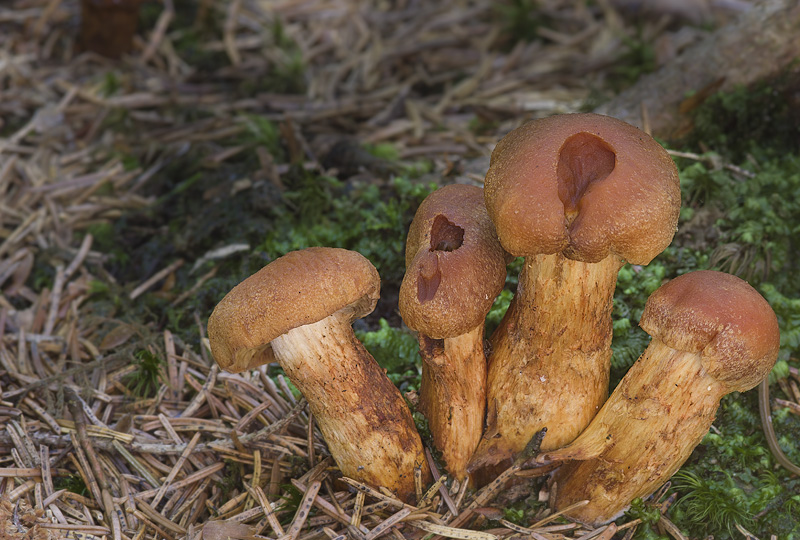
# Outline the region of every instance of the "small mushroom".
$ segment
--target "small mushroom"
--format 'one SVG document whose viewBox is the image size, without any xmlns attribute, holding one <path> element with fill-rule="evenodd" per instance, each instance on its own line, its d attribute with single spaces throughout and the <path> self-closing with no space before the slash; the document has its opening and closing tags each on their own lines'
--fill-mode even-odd
<svg viewBox="0 0 800 540">
<path fill-rule="evenodd" d="M 776 316 L 767 302 L 746 282 L 732 275 L 714 271 L 696 271 L 676 278 L 655 291 L 647 302 L 639 325 L 652 336 L 651 343 L 625 376 L 587 429 L 569 446 L 538 456 L 540 462 L 568 461 L 553 474 L 556 485 L 554 507 L 561 510 L 579 501 L 588 500 L 588 505 L 569 511 L 568 515 L 587 524 L 598 525 L 616 518 L 635 498 L 649 495 L 678 470 L 710 428 L 722 397 L 730 392 L 750 390 L 768 375 L 777 357 L 780 337 Z"/>
<path fill-rule="evenodd" d="M 365 483 L 386 487 L 404 500 L 410 500 L 415 492 L 414 469 L 425 464 L 423 447 L 409 410 L 399 391 L 355 336 L 351 326 L 352 321 L 371 312 L 379 297 L 380 280 L 377 271 L 367 259 L 358 253 L 342 249 L 316 247 L 293 252 L 277 259 L 233 288 L 216 307 L 209 319 L 208 332 L 212 353 L 220 366 L 228 371 L 237 372 L 271 362 L 274 357 L 306 399 L 333 456 L 343 474 Z"/>
<path fill-rule="evenodd" d="M 406 273 L 401 286 L 399 300 L 400 313 L 407 325 L 417 331 L 423 361 L 419 408 L 428 420 L 435 446 L 441 451 L 449 473 L 459 480 L 466 479 L 466 464 L 482 436 L 486 401 L 486 357 L 484 351 L 484 327 L 485 317 L 504 285 L 506 274 L 506 254 L 498 241 L 494 227 L 485 209 L 483 191 L 480 187 L 456 184 L 443 187 L 429 195 L 420 206 L 410 227 L 406 247 Z"/>
<path fill-rule="evenodd" d="M 487 430 L 469 466 L 470 470 L 506 463 L 543 427 L 548 430 L 541 448 L 546 451 L 569 444 L 587 426 L 607 397 L 612 338 L 611 311 L 617 275 L 624 261 L 645 265 L 668 246 L 673 238 L 681 205 L 677 169 L 667 152 L 647 134 L 617 119 L 595 114 L 571 114 L 550 117 L 523 125 L 503 138 L 494 150 L 485 183 L 486 205 L 503 247 L 512 255 L 526 257 L 515 296 L 500 326 L 491 338 L 493 352 L 489 360 Z"/>
</svg>

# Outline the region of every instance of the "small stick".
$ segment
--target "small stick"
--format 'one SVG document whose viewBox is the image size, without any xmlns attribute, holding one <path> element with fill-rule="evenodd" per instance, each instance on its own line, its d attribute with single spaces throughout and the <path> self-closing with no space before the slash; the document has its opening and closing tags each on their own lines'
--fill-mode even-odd
<svg viewBox="0 0 800 540">
<path fill-rule="evenodd" d="M 452 516 L 456 516 L 459 514 L 457 506 L 450 496 L 445 485 L 443 483 L 439 483 L 439 491 Z M 430 451 L 426 446 L 425 451 L 426 459 L 434 481 L 438 481 L 441 476 Z"/>
<path fill-rule="evenodd" d="M 133 510 L 132 513 L 138 520 L 142 522 L 142 525 L 134 539 L 134 540 L 143 538 L 146 531 L 147 527 L 151 528 L 156 531 L 157 534 L 167 540 L 175 540 L 175 537 L 171 535 L 165 530 L 149 519 L 147 515 L 139 510 Z"/>
<path fill-rule="evenodd" d="M 147 47 L 141 57 L 141 63 L 146 64 L 156 52 L 167 31 L 170 23 L 175 15 L 174 5 L 172 0 L 164 0 L 164 4 L 165 8 L 157 20 L 156 24 Z"/>
<path fill-rule="evenodd" d="M 163 527 L 167 530 L 180 534 L 186 534 L 186 529 L 168 519 L 160 514 L 151 506 L 139 498 L 136 503 L 139 510 L 143 515 L 142 517 L 154 524 L 157 524 Z"/>
<path fill-rule="evenodd" d="M 182 417 L 192 417 L 197 410 L 201 407 L 215 385 L 219 371 L 218 367 L 215 363 L 212 367 L 207 377 L 205 382 L 192 400 L 189 405 L 181 414 Z M 192 376 L 187 373 L 184 379 L 187 383 Z"/>
<path fill-rule="evenodd" d="M 245 484 L 245 488 L 251 493 L 258 502 L 262 509 L 269 525 L 278 538 L 286 535 L 276 516 L 270 502 L 260 486 L 255 485 L 251 488 Z M 263 531 L 257 531 L 259 534 Z"/>
<path fill-rule="evenodd" d="M 445 476 L 440 476 L 421 498 L 420 498 L 418 503 L 418 507 L 423 507 L 430 503 L 437 491 L 439 491 L 447 477 Z M 466 484 L 466 482 L 463 483 Z"/>
<path fill-rule="evenodd" d="M 272 468 L 270 474 L 270 480 L 268 486 L 268 495 L 271 497 L 276 497 L 280 492 L 280 484 L 282 477 L 280 468 L 281 466 L 281 455 L 279 455 L 274 459 Z"/>
<path fill-rule="evenodd" d="M 75 463 L 76 467 L 83 478 L 85 484 L 96 501 L 102 501 L 102 498 L 98 484 L 82 447 L 75 433 L 70 433 L 70 436 L 73 441 L 74 455 Z M 69 457 L 73 458 L 72 453 Z"/>
<path fill-rule="evenodd" d="M 350 524 L 357 528 L 360 525 L 362 513 L 364 508 L 364 503 L 366 498 L 366 494 L 362 491 L 357 492 L 354 504 L 352 518 L 351 516 Z"/>
<path fill-rule="evenodd" d="M 399 511 L 388 518 L 375 527 L 371 532 L 366 535 L 365 540 L 373 540 L 388 531 L 388 529 L 410 514 L 411 514 L 412 510 L 408 508 L 404 508 Z"/>
<path fill-rule="evenodd" d="M 362 492 L 376 499 L 387 502 L 394 506 L 402 508 L 408 508 L 412 510 L 417 510 L 417 508 L 404 503 L 398 499 L 384 494 L 372 488 L 353 479 L 342 476 L 341 480 L 357 490 Z"/>
<path fill-rule="evenodd" d="M 755 173 L 734 165 L 726 163 L 718 164 L 710 157 L 705 155 L 673 150 L 667 150 L 667 153 L 672 156 L 684 158 L 702 162 L 707 162 L 711 161 L 714 167 L 720 166 L 742 176 L 748 178 L 752 178 L 756 176 Z"/>
<path fill-rule="evenodd" d="M 195 295 L 196 292 L 201 288 L 204 283 L 215 276 L 219 268 L 218 266 L 214 266 L 211 270 L 201 276 L 192 287 L 188 289 L 173 300 L 170 304 L 171 307 L 175 307 L 179 305 L 189 298 Z"/>
<path fill-rule="evenodd" d="M 172 490 L 177 490 L 210 476 L 221 470 L 226 466 L 221 461 L 220 463 L 216 463 L 189 475 L 183 479 L 172 484 Z M 153 497 L 158 491 L 158 489 L 152 489 L 134 494 L 134 499 L 138 500 L 139 499 Z"/>
<path fill-rule="evenodd" d="M 298 508 L 294 518 L 286 534 L 280 540 L 295 540 L 303 527 L 317 495 L 320 489 L 322 484 L 320 480 L 316 480 L 311 483 L 306 492 L 301 503 Z"/>
<path fill-rule="evenodd" d="M 666 531 L 677 540 L 688 540 L 681 532 L 679 528 L 666 517 L 667 516 L 662 515 L 659 520 L 659 524 L 663 526 Z M 740 532 L 745 533 L 747 531 L 740 528 Z M 737 528 L 740 527 L 737 523 Z"/>
<path fill-rule="evenodd" d="M 315 467 L 314 450 L 314 418 L 313 414 L 309 409 L 308 416 L 307 443 L 308 460 L 309 466 L 311 468 Z"/>
<path fill-rule="evenodd" d="M 104 535 L 109 535 L 112 531 L 107 527 L 92 525 L 70 524 L 62 524 L 42 522 L 37 522 L 36 526 L 46 529 L 50 529 L 70 531 L 81 532 L 89 534 Z M 68 537 L 72 537 L 74 535 L 67 535 Z"/>
<path fill-rule="evenodd" d="M 176 476 L 181 470 L 197 444 L 200 441 L 201 433 L 197 431 L 187 445 L 183 453 L 181 454 L 176 463 L 164 481 L 155 497 L 151 502 L 151 505 L 155 508 L 166 493 Z"/>
<path fill-rule="evenodd" d="M 165 350 L 167 361 L 167 376 L 171 397 L 176 402 L 179 398 L 181 384 L 178 378 L 178 368 L 176 360 L 177 354 L 176 355 L 175 343 L 172 338 L 172 334 L 169 330 L 165 329 L 163 333 Z"/>
<path fill-rule="evenodd" d="M 430 533 L 449 538 L 453 538 L 463 540 L 497 540 L 498 536 L 490 533 L 456 528 L 455 527 L 439 525 L 422 520 L 408 521 L 407 523 L 412 526 L 418 528 Z"/>
<path fill-rule="evenodd" d="M 253 451 L 253 472 L 251 484 L 254 487 L 260 486 L 261 482 L 262 466 L 261 451 L 257 449 Z"/>
<path fill-rule="evenodd" d="M 64 268 L 61 264 L 56 267 L 56 274 L 50 300 L 50 306 L 47 319 L 44 327 L 43 334 L 47 335 L 51 335 L 55 326 L 57 316 L 65 279 L 65 273 Z"/>
<path fill-rule="evenodd" d="M 785 400 L 779 398 L 775 398 L 775 404 L 784 407 L 789 408 L 792 413 L 796 414 L 800 414 L 800 404 L 791 401 Z"/>
<path fill-rule="evenodd" d="M 42 445 L 40 447 L 40 459 L 44 489 L 47 501 L 52 496 L 55 491 L 51 473 L 49 447 Z M 57 505 L 53 504 L 51 508 L 53 515 L 59 523 L 66 523 L 66 520 L 60 509 Z M 42 508 L 48 508 L 49 504 L 45 505 L 43 500 L 42 504 Z"/>
<path fill-rule="evenodd" d="M 134 289 L 129 295 L 130 300 L 134 300 L 153 286 L 158 282 L 182 266 L 184 263 L 184 259 L 179 259 L 161 270 L 146 280 Z"/>
<path fill-rule="evenodd" d="M 229 5 L 226 19 L 224 25 L 224 35 L 223 39 L 227 55 L 234 66 L 238 66 L 241 62 L 241 56 L 236 46 L 236 30 L 237 26 L 236 22 L 241 6 L 241 0 L 233 0 Z"/>
<path fill-rule="evenodd" d="M 148 468 L 146 467 L 132 454 L 118 441 L 114 440 L 112 444 L 114 448 L 121 456 L 124 460 L 152 486 L 158 489 L 161 484 L 152 474 Z"/>
<path fill-rule="evenodd" d="M 531 528 L 538 528 L 550 522 L 556 518 L 562 515 L 575 509 L 580 508 L 587 505 L 590 502 L 587 500 L 583 500 L 575 503 L 559 511 L 549 515 L 537 522 L 532 525 L 531 524 Z"/>
<path fill-rule="evenodd" d="M 758 387 L 759 411 L 763 429 L 767 440 L 768 446 L 776 461 L 782 466 L 794 474 L 800 474 L 800 468 L 791 461 L 782 450 L 779 445 L 772 421 L 769 397 L 769 378 L 765 377 Z"/>
<path fill-rule="evenodd" d="M 72 275 L 82 264 L 88 254 L 94 239 L 91 234 L 87 233 L 85 236 L 77 253 L 64 272 L 64 278 L 69 279 Z"/>
</svg>

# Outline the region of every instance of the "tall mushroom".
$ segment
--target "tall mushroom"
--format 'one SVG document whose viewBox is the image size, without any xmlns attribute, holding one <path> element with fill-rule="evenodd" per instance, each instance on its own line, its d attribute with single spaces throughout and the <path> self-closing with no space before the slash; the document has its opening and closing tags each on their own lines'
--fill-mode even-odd
<svg viewBox="0 0 800 540">
<path fill-rule="evenodd" d="M 571 114 L 546 118 L 523 125 L 502 139 L 493 152 L 485 184 L 486 205 L 503 247 L 512 255 L 525 257 L 516 294 L 502 323 L 490 340 L 494 350 L 489 360 L 487 430 L 469 466 L 471 470 L 508 461 L 544 426 L 548 430 L 541 449 L 549 450 L 568 444 L 585 428 L 602 405 L 608 393 L 612 330 L 610 317 L 617 274 L 624 261 L 645 265 L 668 246 L 675 232 L 680 206 L 680 191 L 676 167 L 664 149 L 648 135 L 630 125 L 610 117 L 593 114 Z"/>
<path fill-rule="evenodd" d="M 403 499 L 410 500 L 414 493 L 414 468 L 425 464 L 423 447 L 409 410 L 401 394 L 355 336 L 351 326 L 352 321 L 371 312 L 379 297 L 380 278 L 372 264 L 360 254 L 342 249 L 316 247 L 293 252 L 275 260 L 233 288 L 215 308 L 208 321 L 208 334 L 213 355 L 223 369 L 236 373 L 270 362 L 274 357 L 306 399 L 333 456 L 343 474 L 369 484 L 386 487 Z"/>
<path fill-rule="evenodd" d="M 459 480 L 466 479 L 466 464 L 482 436 L 486 401 L 486 359 L 484 351 L 484 327 L 485 317 L 504 285 L 506 274 L 506 254 L 498 241 L 494 227 L 485 209 L 483 191 L 480 187 L 456 184 L 443 187 L 429 195 L 420 206 L 410 227 L 406 247 L 406 272 L 400 289 L 399 306 L 401 315 L 408 326 L 417 331 L 423 361 L 419 408 L 428 420 L 435 446 L 441 451 L 449 473 Z"/>
<path fill-rule="evenodd" d="M 672 475 L 685 461 L 710 428 L 722 397 L 730 392 L 750 390 L 768 375 L 777 357 L 780 337 L 776 316 L 767 302 L 746 282 L 732 275 L 714 271 L 696 271 L 676 278 L 655 291 L 647 302 L 639 325 L 653 337 L 649 346 L 625 376 L 587 429 L 571 444 L 564 448 L 540 455 L 539 462 L 567 461 L 555 474 L 555 508 L 562 509 L 586 498 L 590 503 L 567 513 L 572 517 L 587 524 L 597 525 L 614 519 L 636 498 L 650 494 Z"/>
</svg>

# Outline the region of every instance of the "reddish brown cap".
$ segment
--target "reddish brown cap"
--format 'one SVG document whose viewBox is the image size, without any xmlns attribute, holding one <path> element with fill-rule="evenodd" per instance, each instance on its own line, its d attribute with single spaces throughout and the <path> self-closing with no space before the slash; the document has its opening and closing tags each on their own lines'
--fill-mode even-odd
<svg viewBox="0 0 800 540">
<path fill-rule="evenodd" d="M 435 339 L 442 339 L 463 334 L 477 327 L 482 322 L 504 285 L 506 276 L 506 254 L 499 242 L 493 225 L 485 209 L 483 190 L 475 186 L 455 184 L 443 187 L 427 197 L 420 206 L 410 227 L 406 245 L 406 272 L 400 290 L 399 306 L 401 315 L 409 327 Z"/>
<path fill-rule="evenodd" d="M 208 335 L 212 353 L 221 368 L 231 372 L 239 372 L 271 361 L 270 341 L 296 327 L 317 322 L 350 305 L 353 319 L 364 316 L 373 310 L 379 297 L 380 281 L 377 271 L 371 263 L 359 253 L 337 248 L 313 247 L 289 253 L 275 260 L 233 288 L 217 305 L 208 320 Z"/>
<path fill-rule="evenodd" d="M 615 118 L 587 113 L 554 116 L 528 123 L 506 135 L 494 149 L 485 183 L 486 205 L 504 248 L 516 257 L 563 252 L 568 258 L 596 263 L 612 253 L 632 263 L 645 265 L 669 245 L 675 233 L 680 207 L 680 193 L 677 169 L 667 152 L 651 137 L 637 128 Z"/>
<path fill-rule="evenodd" d="M 765 299 L 745 281 L 732 275 L 715 271 L 695 271 L 671 280 L 653 293 L 647 301 L 640 323 L 644 330 L 670 347 L 678 350 L 701 354 L 703 365 L 707 372 L 719 381 L 727 384 L 731 391 L 745 391 L 757 385 L 770 371 L 777 357 L 780 337 L 776 315 Z"/>
</svg>

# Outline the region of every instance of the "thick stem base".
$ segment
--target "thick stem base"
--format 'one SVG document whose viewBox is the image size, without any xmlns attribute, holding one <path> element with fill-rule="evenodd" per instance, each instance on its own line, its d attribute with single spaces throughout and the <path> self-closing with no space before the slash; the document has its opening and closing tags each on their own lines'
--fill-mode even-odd
<svg viewBox="0 0 800 540">
<path fill-rule="evenodd" d="M 556 486 L 555 509 L 561 509 L 587 498 L 590 503 L 567 514 L 586 524 L 598 525 L 616 518 L 626 509 L 634 498 L 649 495 L 675 473 L 708 431 L 713 421 L 721 398 L 726 392 L 725 388 L 703 369 L 699 354 L 676 351 L 654 338 L 646 351 L 625 376 L 594 420 L 575 442 L 562 449 L 540 456 L 539 460 L 569 460 L 553 475 Z"/>
<path fill-rule="evenodd" d="M 560 254 L 528 257 L 520 275 L 517 293 L 503 321 L 492 337 L 493 352 L 489 360 L 487 430 L 469 466 L 471 470 L 510 461 L 544 426 L 548 430 L 542 445 L 544 451 L 561 447 L 573 441 L 593 418 L 607 397 L 612 335 L 611 316 L 613 294 L 622 260 L 612 255 L 597 263 L 586 263 L 569 259 Z"/>
<path fill-rule="evenodd" d="M 344 475 L 374 486 L 384 486 L 406 501 L 414 499 L 414 467 L 422 467 L 424 482 L 429 476 L 422 444 L 409 410 L 399 391 L 355 336 L 345 314 L 337 313 L 316 323 L 299 327 L 272 341 L 272 347 L 276 358 L 291 380 L 306 398 L 333 457 Z"/>
</svg>

